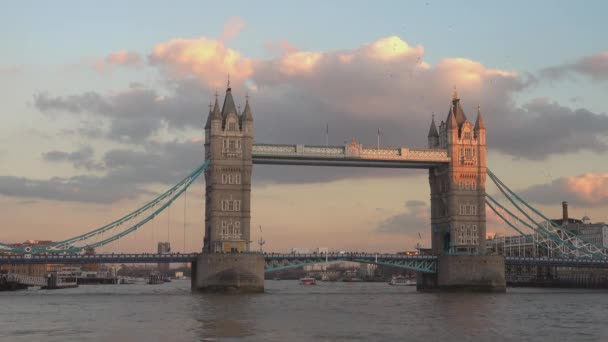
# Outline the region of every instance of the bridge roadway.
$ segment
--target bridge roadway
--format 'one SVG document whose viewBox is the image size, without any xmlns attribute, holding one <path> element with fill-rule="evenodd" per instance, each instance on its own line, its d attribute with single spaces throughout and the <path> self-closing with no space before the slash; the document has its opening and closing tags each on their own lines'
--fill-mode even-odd
<svg viewBox="0 0 608 342">
<path fill-rule="evenodd" d="M 423 272 L 432 273 L 436 272 L 437 256 L 423 256 L 419 255 L 413 256 L 390 254 L 356 253 L 302 254 L 265 253 L 265 272 L 335 261 L 349 261 L 391 266 L 405 268 Z M 92 255 L 78 254 L 46 254 L 0 255 L 0 264 L 79 264 L 110 263 L 117 264 L 148 263 L 183 263 L 195 261 L 197 253 L 186 254 L 172 253 L 170 254 L 96 254 Z M 506 265 L 552 266 L 565 267 L 573 267 L 608 268 L 608 259 L 574 258 L 542 258 L 520 257 L 505 257 Z"/>
</svg>

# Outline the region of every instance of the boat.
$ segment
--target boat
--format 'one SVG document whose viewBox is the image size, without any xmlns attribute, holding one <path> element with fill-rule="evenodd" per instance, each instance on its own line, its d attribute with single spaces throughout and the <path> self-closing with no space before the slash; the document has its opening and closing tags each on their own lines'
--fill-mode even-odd
<svg viewBox="0 0 608 342">
<path fill-rule="evenodd" d="M 305 277 L 300 279 L 300 284 L 303 285 L 315 285 L 316 283 L 316 282 L 315 278 L 307 277 Z"/>
<path fill-rule="evenodd" d="M 402 276 L 393 276 L 391 280 L 388 284 L 390 285 L 399 286 L 415 286 L 416 284 L 416 280 L 411 278 L 407 278 Z"/>
<path fill-rule="evenodd" d="M 149 275 L 148 284 L 154 285 L 157 284 L 163 284 L 164 282 L 163 278 L 160 274 L 156 273 L 152 273 Z"/>
<path fill-rule="evenodd" d="M 361 278 L 353 277 L 347 277 L 342 279 L 343 282 L 362 282 L 363 280 Z"/>
</svg>

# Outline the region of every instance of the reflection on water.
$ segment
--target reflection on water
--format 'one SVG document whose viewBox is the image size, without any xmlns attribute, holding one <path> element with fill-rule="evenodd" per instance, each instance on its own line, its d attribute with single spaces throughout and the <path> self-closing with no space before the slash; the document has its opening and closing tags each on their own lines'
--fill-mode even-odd
<svg viewBox="0 0 608 342">
<path fill-rule="evenodd" d="M 460 341 L 608 341 L 608 328 L 605 323 L 605 309 L 608 302 L 608 292 L 596 290 L 511 289 L 505 294 L 417 293 L 412 287 L 394 287 L 381 283 L 319 283 L 315 286 L 301 286 L 295 281 L 270 281 L 266 283 L 266 293 L 254 295 L 206 295 L 190 293 L 187 280 L 159 285 L 126 285 L 84 286 L 74 289 L 50 291 L 36 290 L 0 293 L 0 341 L 184 341 L 309 341 L 395 341 L 399 340 Z"/>
</svg>

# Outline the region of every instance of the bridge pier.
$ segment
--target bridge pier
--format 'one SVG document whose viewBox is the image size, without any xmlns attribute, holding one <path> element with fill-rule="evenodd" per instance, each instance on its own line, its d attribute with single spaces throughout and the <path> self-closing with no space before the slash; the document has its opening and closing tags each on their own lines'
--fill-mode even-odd
<svg viewBox="0 0 608 342">
<path fill-rule="evenodd" d="M 437 274 L 420 274 L 417 281 L 417 289 L 420 291 L 461 291 L 484 292 L 506 292 L 505 269 L 505 260 L 503 256 L 497 255 L 444 255 L 438 257 Z"/>
<path fill-rule="evenodd" d="M 235 293 L 257 293 L 264 292 L 264 258 L 262 254 L 254 253 L 201 253 L 192 264 L 192 273 L 191 288 L 193 292 L 216 293 L 220 292 Z"/>
</svg>

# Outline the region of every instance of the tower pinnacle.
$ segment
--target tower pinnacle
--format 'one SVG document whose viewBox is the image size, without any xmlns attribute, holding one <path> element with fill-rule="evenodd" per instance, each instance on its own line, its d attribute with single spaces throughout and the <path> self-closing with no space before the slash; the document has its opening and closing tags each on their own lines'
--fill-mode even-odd
<svg viewBox="0 0 608 342">
<path fill-rule="evenodd" d="M 485 125 L 483 120 L 482 115 L 480 108 L 480 107 L 478 104 L 477 111 L 477 118 L 476 120 L 474 129 L 476 130 L 485 129 Z"/>
</svg>

